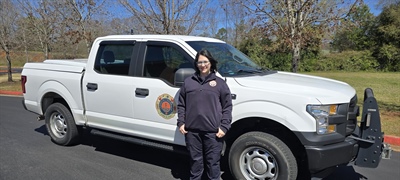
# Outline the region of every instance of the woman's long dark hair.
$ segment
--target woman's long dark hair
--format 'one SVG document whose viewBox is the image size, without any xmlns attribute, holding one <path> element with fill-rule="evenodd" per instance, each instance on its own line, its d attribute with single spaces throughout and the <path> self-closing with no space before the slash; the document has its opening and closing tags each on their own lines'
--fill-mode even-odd
<svg viewBox="0 0 400 180">
<path fill-rule="evenodd" d="M 215 60 L 209 51 L 205 49 L 204 49 L 200 51 L 199 51 L 196 56 L 195 58 L 194 65 L 195 69 L 197 74 L 200 74 L 200 70 L 198 68 L 197 63 L 200 55 L 207 57 L 211 64 L 210 71 L 211 72 L 213 73 L 216 72 L 217 68 L 217 62 L 218 64 L 217 60 Z"/>
</svg>

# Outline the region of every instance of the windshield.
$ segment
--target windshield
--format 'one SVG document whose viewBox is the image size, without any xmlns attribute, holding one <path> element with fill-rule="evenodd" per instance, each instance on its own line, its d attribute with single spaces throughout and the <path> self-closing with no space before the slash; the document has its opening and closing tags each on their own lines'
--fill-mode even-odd
<svg viewBox="0 0 400 180">
<path fill-rule="evenodd" d="M 203 49 L 207 49 L 218 62 L 217 66 L 217 70 L 221 75 L 226 76 L 234 76 L 248 74 L 262 73 L 263 69 L 260 67 L 244 54 L 232 46 L 228 44 L 224 43 L 209 42 L 199 41 L 188 41 L 187 43 L 194 49 L 198 52 Z"/>
</svg>

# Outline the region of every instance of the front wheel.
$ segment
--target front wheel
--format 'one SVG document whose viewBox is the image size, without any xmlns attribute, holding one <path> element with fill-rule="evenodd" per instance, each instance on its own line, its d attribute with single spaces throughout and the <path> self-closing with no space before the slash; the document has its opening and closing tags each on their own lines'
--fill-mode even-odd
<svg viewBox="0 0 400 180">
<path fill-rule="evenodd" d="M 75 144 L 77 142 L 79 133 L 72 115 L 68 108 L 66 108 L 64 104 L 58 103 L 53 103 L 55 104 L 50 105 L 46 111 L 45 114 L 45 122 L 47 130 L 53 142 L 57 144 L 66 146 Z"/>
<path fill-rule="evenodd" d="M 229 164 L 231 172 L 235 179 L 260 180 L 291 180 L 296 179 L 298 170 L 296 160 L 289 147 L 283 143 L 280 139 L 270 134 L 262 132 L 249 132 L 242 135 L 232 144 L 229 155 Z"/>
</svg>

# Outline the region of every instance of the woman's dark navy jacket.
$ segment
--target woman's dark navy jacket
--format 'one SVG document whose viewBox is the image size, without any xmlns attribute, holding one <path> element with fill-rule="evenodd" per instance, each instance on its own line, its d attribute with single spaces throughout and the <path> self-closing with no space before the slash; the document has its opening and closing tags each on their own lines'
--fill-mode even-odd
<svg viewBox="0 0 400 180">
<path fill-rule="evenodd" d="M 210 73 L 204 80 L 195 73 L 190 77 L 186 78 L 183 85 L 180 90 L 178 104 L 178 117 L 177 124 L 178 128 L 184 124 L 187 131 L 212 132 L 218 132 L 218 128 L 219 128 L 226 133 L 230 129 L 232 118 L 232 102 L 230 90 L 224 80 L 216 76 L 215 73 Z"/>
</svg>

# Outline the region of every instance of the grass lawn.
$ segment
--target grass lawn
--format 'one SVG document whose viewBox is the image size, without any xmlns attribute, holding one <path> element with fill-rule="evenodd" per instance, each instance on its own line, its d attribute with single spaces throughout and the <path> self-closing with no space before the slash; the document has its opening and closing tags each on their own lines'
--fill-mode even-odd
<svg viewBox="0 0 400 180">
<path fill-rule="evenodd" d="M 310 73 L 303 73 L 306 74 L 320 76 L 338 80 L 343 81 L 349 84 L 356 89 L 358 96 L 358 105 L 362 106 L 364 90 L 365 88 L 369 87 L 373 89 L 376 100 L 377 99 L 380 110 L 381 117 L 382 129 L 386 135 L 391 135 L 400 136 L 400 73 L 393 73 L 371 72 L 314 72 Z M 21 91 L 20 78 L 20 74 L 13 74 L 13 80 L 16 82 L 7 82 L 7 75 L 0 75 L 0 90 Z"/>
<path fill-rule="evenodd" d="M 342 81 L 347 83 L 356 89 L 358 97 L 358 105 L 362 106 L 363 99 L 364 93 L 365 88 L 372 88 L 380 110 L 382 129 L 386 135 L 391 135 L 400 136 L 400 73 L 367 72 L 314 72 L 310 73 L 303 73 L 305 74 L 318 76 L 325 77 Z"/>
<path fill-rule="evenodd" d="M 7 82 L 8 78 L 8 76 L 6 75 L 0 75 L 0 90 L 13 91 L 17 91 L 22 92 L 21 87 L 21 82 L 20 80 L 21 78 L 19 73 L 14 73 L 12 76 L 12 78 L 14 82 Z"/>
</svg>

